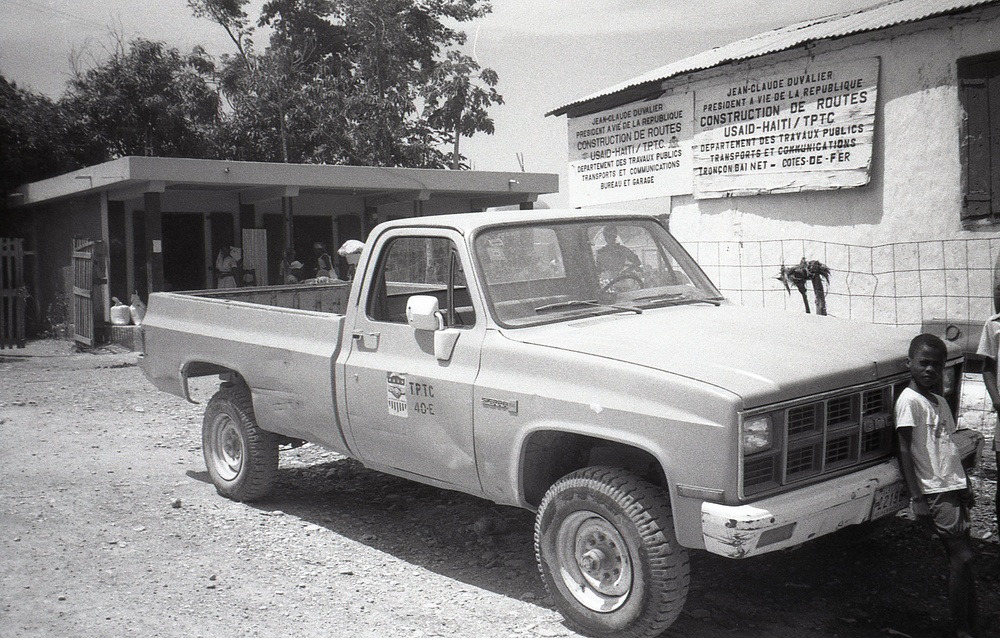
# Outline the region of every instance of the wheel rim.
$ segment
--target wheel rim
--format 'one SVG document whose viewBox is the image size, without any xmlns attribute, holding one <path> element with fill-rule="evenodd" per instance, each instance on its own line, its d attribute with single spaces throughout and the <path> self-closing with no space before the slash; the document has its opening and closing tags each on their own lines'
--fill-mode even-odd
<svg viewBox="0 0 1000 638">
<path fill-rule="evenodd" d="M 556 550 L 560 577 L 568 590 L 576 600 L 590 610 L 598 612 L 611 612 L 622 606 L 627 600 L 632 589 L 633 573 L 632 562 L 626 542 L 615 526 L 598 514 L 586 510 L 570 514 L 560 527 L 556 539 Z"/>
<path fill-rule="evenodd" d="M 219 414 L 214 418 L 211 457 L 211 461 L 218 475 L 225 481 L 231 481 L 236 479 L 242 470 L 244 457 L 244 446 L 242 437 L 234 420 L 228 414 Z"/>
</svg>

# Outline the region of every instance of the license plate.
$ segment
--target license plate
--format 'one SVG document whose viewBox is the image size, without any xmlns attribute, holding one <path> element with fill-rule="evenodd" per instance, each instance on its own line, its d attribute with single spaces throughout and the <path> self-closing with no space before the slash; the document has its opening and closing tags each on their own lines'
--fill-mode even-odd
<svg viewBox="0 0 1000 638">
<path fill-rule="evenodd" d="M 907 505 L 909 498 L 909 494 L 904 483 L 900 482 L 885 486 L 877 489 L 874 496 L 871 513 L 871 520 L 873 520 L 893 513 L 902 509 Z"/>
</svg>

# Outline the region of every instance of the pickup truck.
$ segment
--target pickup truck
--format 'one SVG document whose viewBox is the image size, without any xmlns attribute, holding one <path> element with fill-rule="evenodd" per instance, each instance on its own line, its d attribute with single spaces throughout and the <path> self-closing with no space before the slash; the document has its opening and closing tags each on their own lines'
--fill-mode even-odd
<svg viewBox="0 0 1000 638">
<path fill-rule="evenodd" d="M 792 547 L 842 528 L 889 516 L 909 502 L 893 456 L 894 398 L 907 381 L 906 352 L 912 332 L 829 317 L 748 308 L 729 303 L 655 215 L 599 210 L 536 210 L 419 217 L 380 224 L 367 239 L 352 282 L 151 294 L 143 327 L 145 374 L 159 389 L 189 398 L 188 378 L 218 374 L 222 386 L 205 407 L 202 453 L 219 494 L 242 502 L 265 498 L 275 481 L 281 447 L 312 441 L 376 470 L 536 512 L 535 548 L 541 576 L 569 625 L 589 635 L 649 637 L 663 632 L 683 610 L 689 581 L 689 551 L 703 551 L 738 559 Z M 956 401 L 962 361 L 960 351 L 950 345 L 944 392 Z"/>
</svg>

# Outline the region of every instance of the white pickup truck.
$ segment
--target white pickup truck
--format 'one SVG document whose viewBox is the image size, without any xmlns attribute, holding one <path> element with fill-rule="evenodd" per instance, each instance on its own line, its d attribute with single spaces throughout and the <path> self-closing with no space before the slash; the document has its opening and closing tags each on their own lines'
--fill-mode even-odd
<svg viewBox="0 0 1000 638">
<path fill-rule="evenodd" d="M 243 502 L 263 498 L 273 488 L 281 446 L 308 441 L 330 448 L 379 471 L 536 511 L 535 548 L 542 577 L 563 615 L 575 629 L 595 636 L 657 636 L 676 619 L 685 602 L 689 579 L 688 550 L 703 550 L 736 559 L 791 547 L 836 530 L 894 513 L 907 499 L 893 456 L 893 401 L 907 379 L 905 359 L 910 333 L 833 318 L 749 309 L 727 302 L 656 217 L 617 211 L 538 210 L 416 218 L 381 224 L 369 235 L 354 282 L 151 295 L 144 323 L 144 373 L 160 389 L 188 398 L 188 378 L 219 374 L 222 386 L 205 408 L 203 457 L 220 494 Z M 954 402 L 962 359 L 958 349 L 951 349 L 944 390 Z"/>
</svg>

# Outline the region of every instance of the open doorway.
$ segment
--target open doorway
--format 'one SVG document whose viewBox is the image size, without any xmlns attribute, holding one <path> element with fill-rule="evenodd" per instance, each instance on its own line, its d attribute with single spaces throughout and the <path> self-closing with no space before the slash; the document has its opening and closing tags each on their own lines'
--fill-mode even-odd
<svg viewBox="0 0 1000 638">
<path fill-rule="evenodd" d="M 206 288 L 206 277 L 204 216 L 200 213 L 163 213 L 162 218 L 162 242 L 164 291 L 189 290 L 197 290 Z"/>
<path fill-rule="evenodd" d="M 313 246 L 315 242 L 322 242 L 326 247 L 329 254 L 333 255 L 337 247 L 332 245 L 334 237 L 333 232 L 333 218 L 326 216 L 294 216 L 294 241 L 293 245 L 298 260 L 304 264 L 307 276 L 314 276 L 318 266 L 317 258 L 313 252 Z"/>
</svg>

